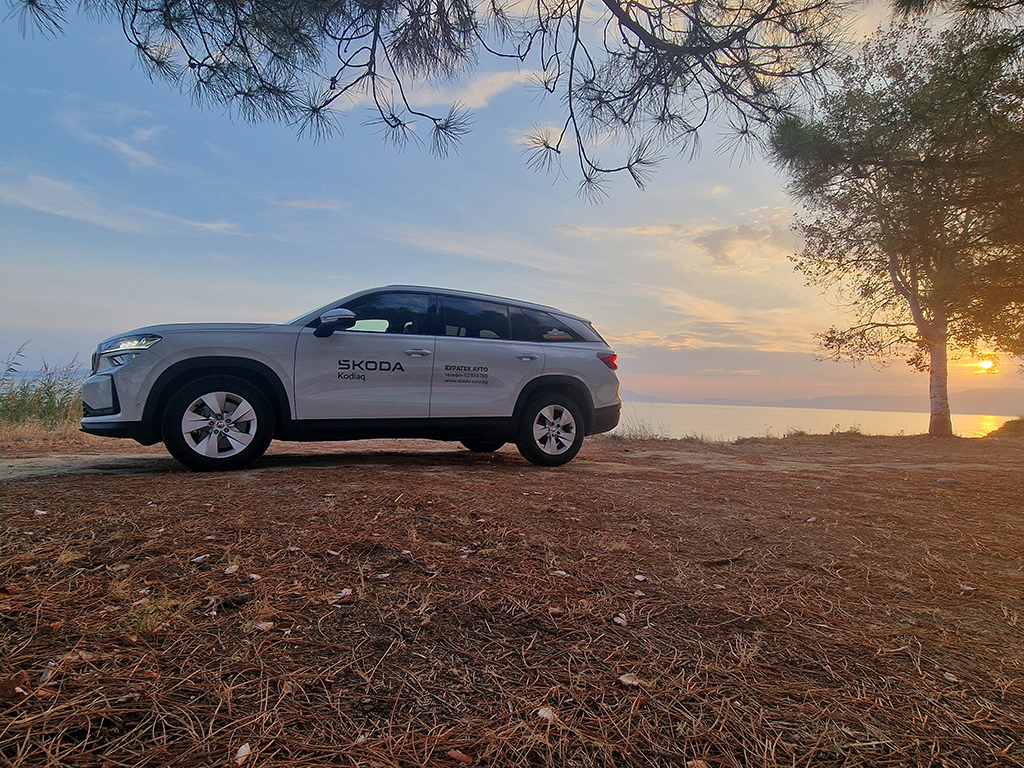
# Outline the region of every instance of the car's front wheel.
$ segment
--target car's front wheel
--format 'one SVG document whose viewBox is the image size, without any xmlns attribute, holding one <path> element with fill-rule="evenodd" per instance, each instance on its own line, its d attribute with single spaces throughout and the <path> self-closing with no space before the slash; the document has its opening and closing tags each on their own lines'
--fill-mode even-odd
<svg viewBox="0 0 1024 768">
<path fill-rule="evenodd" d="M 185 384 L 169 400 L 163 414 L 162 425 L 163 440 L 169 452 L 186 467 L 202 471 L 239 469 L 249 465 L 261 456 L 270 444 L 274 431 L 274 411 L 263 391 L 243 380 L 230 376 L 210 376 Z"/>
<path fill-rule="evenodd" d="M 521 454 L 531 463 L 542 466 L 559 466 L 571 461 L 578 453 L 584 440 L 584 423 L 579 407 L 571 398 L 555 392 L 534 396 L 527 404 L 523 412 L 516 444 Z"/>
</svg>

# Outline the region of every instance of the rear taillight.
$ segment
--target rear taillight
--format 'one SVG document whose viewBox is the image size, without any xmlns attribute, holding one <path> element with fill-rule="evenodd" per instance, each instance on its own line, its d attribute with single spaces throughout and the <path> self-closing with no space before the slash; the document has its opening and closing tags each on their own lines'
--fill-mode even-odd
<svg viewBox="0 0 1024 768">
<path fill-rule="evenodd" d="M 617 370 L 617 355 L 613 353 L 597 353 L 597 357 L 610 369 Z"/>
</svg>

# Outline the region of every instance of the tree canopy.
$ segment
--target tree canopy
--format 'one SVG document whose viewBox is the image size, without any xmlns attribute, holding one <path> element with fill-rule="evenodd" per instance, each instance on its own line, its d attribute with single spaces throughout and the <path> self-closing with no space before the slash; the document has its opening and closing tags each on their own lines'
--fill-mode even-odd
<svg viewBox="0 0 1024 768">
<path fill-rule="evenodd" d="M 924 27 L 900 26 L 876 36 L 859 55 L 839 68 L 840 86 L 825 97 L 816 116 L 782 118 L 772 136 L 773 159 L 791 174 L 790 188 L 809 214 L 797 221 L 806 245 L 793 259 L 810 281 L 832 292 L 855 319 L 853 326 L 821 333 L 821 344 L 829 357 L 884 360 L 900 357 L 931 373 L 932 434 L 951 435 L 947 383 L 947 350 L 991 351 L 1024 356 L 1024 63 L 1016 33 L 965 21 L 936 35 Z"/>
<path fill-rule="evenodd" d="M 939 10 L 943 10 L 970 16 L 981 15 L 992 15 L 1007 18 L 1014 16 L 1024 10 L 1024 0 L 891 0 L 892 7 L 897 12 L 907 16 Z"/>
<path fill-rule="evenodd" d="M 462 77 L 487 56 L 529 66 L 540 89 L 561 99 L 564 121 L 552 129 L 538 128 L 530 140 L 531 163 L 541 168 L 556 164 L 564 150 L 575 150 L 584 190 L 596 191 L 611 172 L 627 173 L 641 187 L 663 150 L 692 148 L 701 128 L 712 120 L 726 120 L 740 137 L 757 134 L 833 59 L 849 0 L 546 0 L 527 3 L 498 0 L 76 0 L 10 0 L 23 28 L 33 24 L 50 33 L 61 29 L 73 9 L 118 22 L 148 72 L 190 91 L 198 102 L 228 106 L 248 120 L 283 120 L 316 137 L 328 136 L 354 101 L 371 102 L 374 122 L 393 142 L 417 141 L 416 123 L 429 125 L 432 150 L 445 156 L 468 130 L 473 118 L 459 103 L 435 115 L 414 106 L 409 94 L 420 83 Z M 598 149 L 616 156 L 609 162 L 599 157 Z"/>
</svg>

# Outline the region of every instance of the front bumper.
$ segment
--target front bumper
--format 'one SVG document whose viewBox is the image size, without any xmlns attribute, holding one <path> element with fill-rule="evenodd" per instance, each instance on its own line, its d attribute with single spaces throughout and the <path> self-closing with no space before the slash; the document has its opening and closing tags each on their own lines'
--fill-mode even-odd
<svg viewBox="0 0 1024 768">
<path fill-rule="evenodd" d="M 121 410 L 116 387 L 112 376 L 107 374 L 94 374 L 85 380 L 82 385 L 81 394 L 84 416 L 89 417 L 109 416 L 118 414 Z"/>
<path fill-rule="evenodd" d="M 114 377 L 107 374 L 96 374 L 87 378 L 82 387 L 83 418 L 80 423 L 80 431 L 98 436 L 133 439 L 145 445 L 149 445 L 159 441 L 159 435 L 154 435 L 153 430 L 140 421 L 127 419 L 123 414 Z"/>
<path fill-rule="evenodd" d="M 104 437 L 123 438 L 133 439 L 144 445 L 152 445 L 159 441 L 159 436 L 152 434 L 152 430 L 148 428 L 141 422 L 109 421 L 86 417 L 80 421 L 80 431 L 85 433 Z"/>
</svg>

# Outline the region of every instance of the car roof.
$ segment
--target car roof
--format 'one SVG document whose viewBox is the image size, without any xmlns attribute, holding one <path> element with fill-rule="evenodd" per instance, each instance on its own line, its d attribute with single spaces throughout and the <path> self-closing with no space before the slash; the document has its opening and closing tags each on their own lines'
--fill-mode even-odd
<svg viewBox="0 0 1024 768">
<path fill-rule="evenodd" d="M 512 305 L 544 311 L 553 312 L 588 323 L 590 322 L 579 315 L 548 305 L 500 296 L 482 293 L 453 289 L 424 286 L 394 284 L 359 292 L 360 295 L 387 290 L 434 293 L 463 298 L 485 300 L 498 301 Z"/>
</svg>

